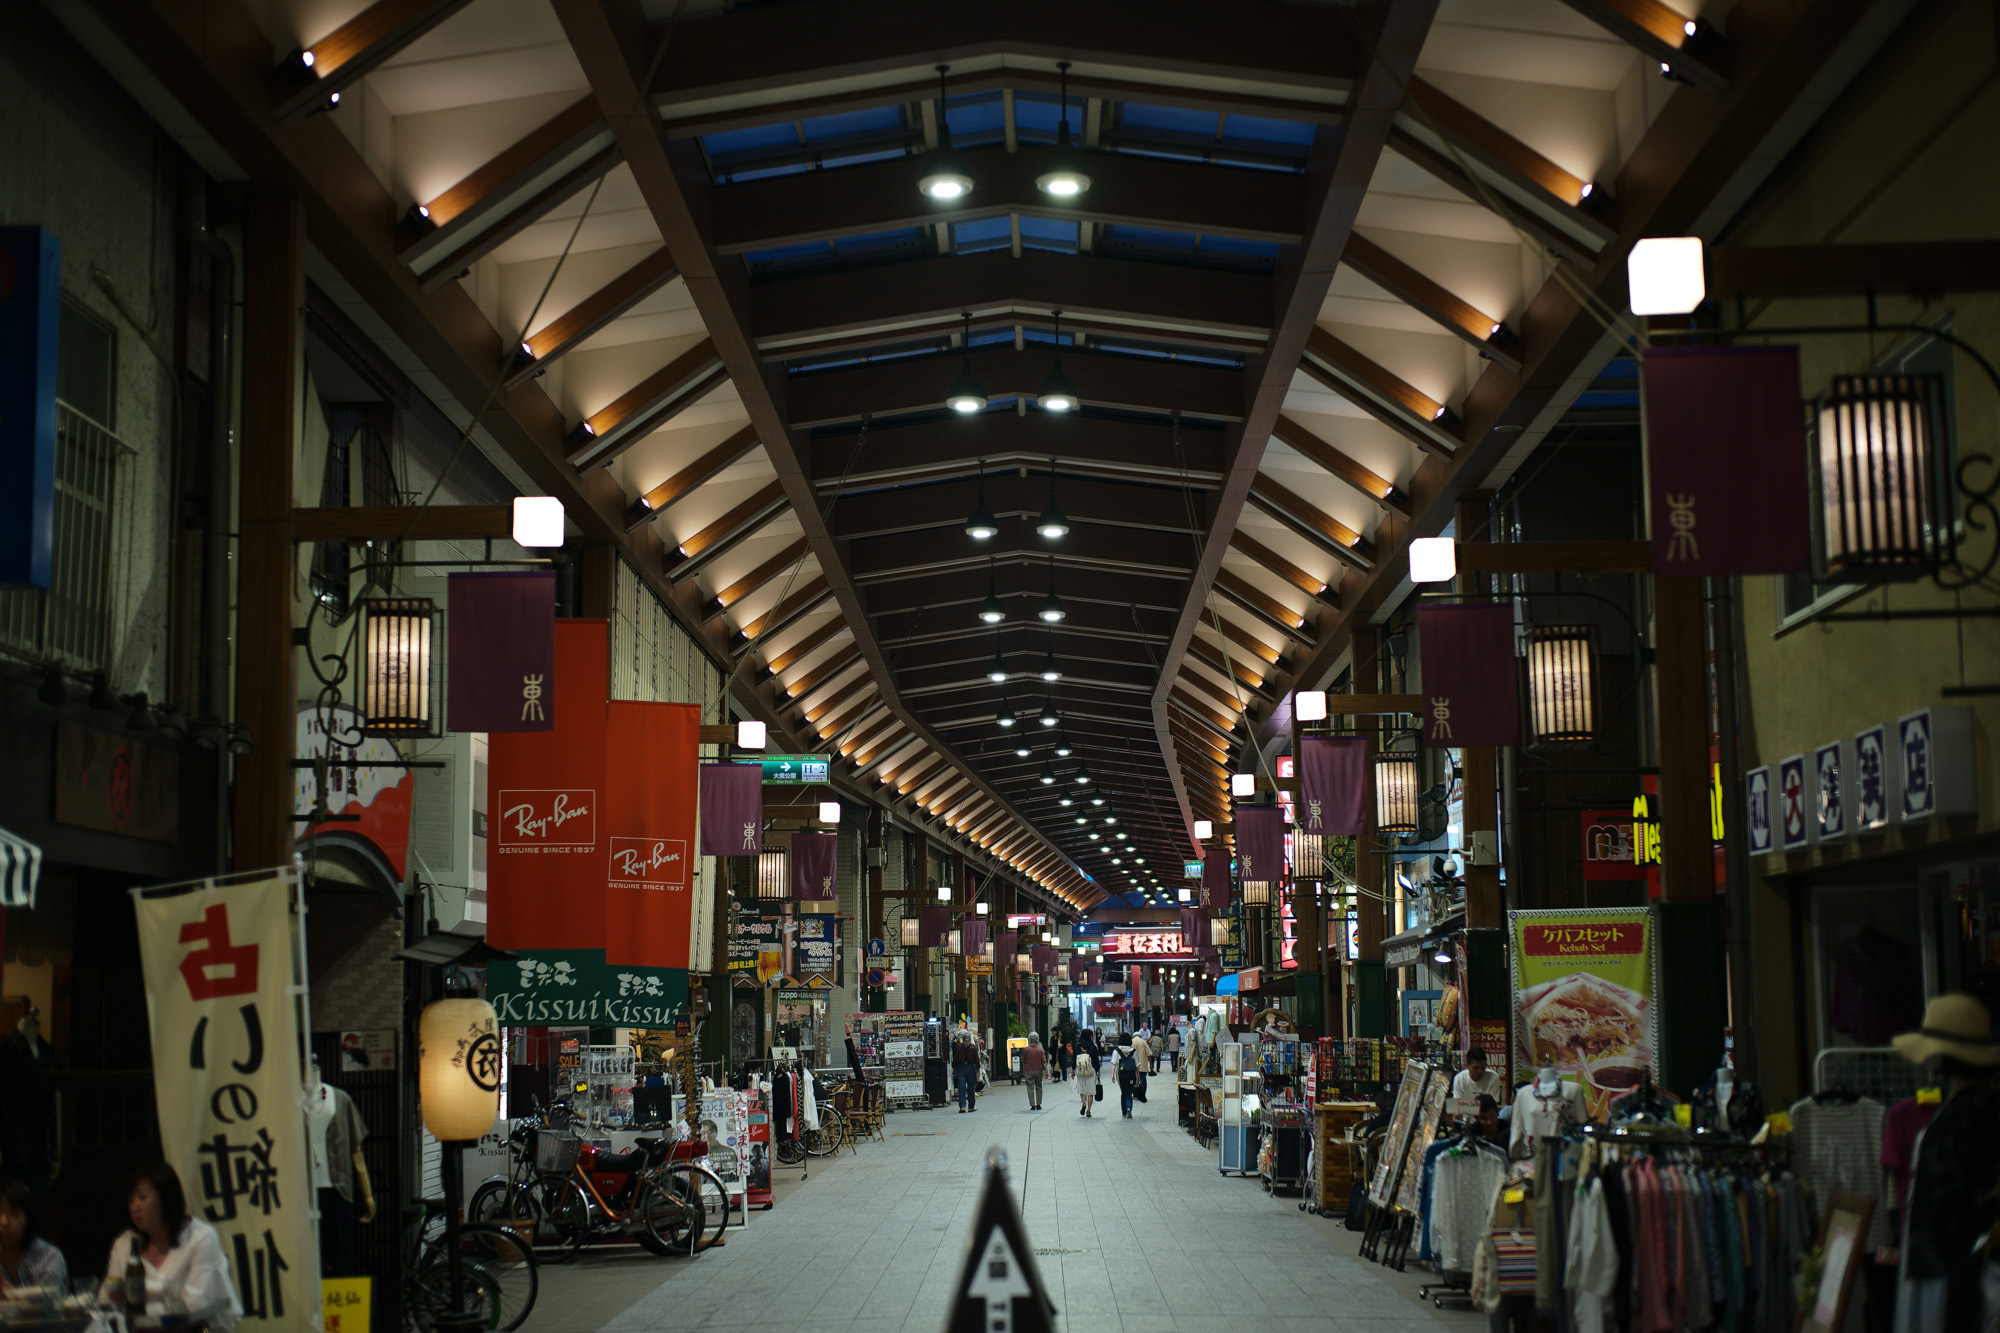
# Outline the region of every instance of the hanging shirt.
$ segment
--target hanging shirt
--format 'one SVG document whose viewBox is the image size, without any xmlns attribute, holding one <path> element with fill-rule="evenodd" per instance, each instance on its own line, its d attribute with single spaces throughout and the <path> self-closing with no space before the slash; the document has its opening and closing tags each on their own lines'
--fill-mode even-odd
<svg viewBox="0 0 2000 1333">
<path fill-rule="evenodd" d="M 1828 1197 L 1834 1190 L 1856 1194 L 1877 1201 L 1867 1230 L 1866 1247 L 1870 1250 L 1891 1244 L 1881 1153 L 1886 1113 L 1881 1103 L 1864 1097 L 1850 1103 L 1820 1102 L 1808 1097 L 1794 1103 L 1790 1110 L 1794 1126 L 1791 1163 L 1804 1185 L 1814 1194 L 1816 1210 L 1823 1215 Z"/>
<path fill-rule="evenodd" d="M 1586 1181 L 1578 1191 L 1568 1240 L 1566 1270 L 1567 1287 L 1573 1294 L 1576 1333 L 1604 1333 L 1607 1303 L 1614 1290 L 1618 1269 L 1617 1255 L 1606 1205 L 1603 1180 L 1596 1178 Z"/>
<path fill-rule="evenodd" d="M 1899 941 L 1872 928 L 1839 946 L 1834 958 L 1830 1020 L 1833 1027 L 1865 1046 L 1886 1045 L 1893 1034 L 1920 1027 L 1924 997 L 1910 949 Z"/>
<path fill-rule="evenodd" d="M 1523 1087 L 1514 1098 L 1509 1147 L 1517 1152 L 1527 1140 L 1534 1137 L 1560 1134 L 1564 1125 L 1581 1124 L 1586 1117 L 1585 1095 L 1580 1085 L 1562 1079 L 1556 1092 L 1546 1097 L 1537 1092 L 1537 1083 L 1532 1081 Z"/>
</svg>

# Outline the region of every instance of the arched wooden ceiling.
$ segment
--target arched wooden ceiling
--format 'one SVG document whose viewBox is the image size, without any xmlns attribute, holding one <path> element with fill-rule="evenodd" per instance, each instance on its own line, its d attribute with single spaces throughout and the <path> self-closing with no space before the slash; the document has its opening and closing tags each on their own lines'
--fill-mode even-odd
<svg viewBox="0 0 2000 1333">
<path fill-rule="evenodd" d="M 1583 298 L 1623 308 L 1623 255 L 1637 236 L 1711 228 L 1830 96 L 1825 75 L 1889 0 L 1396 0 L 1359 6 L 1207 0 L 802 0 L 722 5 L 696 0 L 270 0 L 255 14 L 209 0 L 210 38 L 195 38 L 156 0 L 89 0 L 148 45 L 142 58 L 249 174 L 288 182 L 308 199 L 315 250 L 455 397 L 504 383 L 481 438 L 629 560 L 722 661 L 748 655 L 740 701 L 1042 886 L 1083 908 L 1113 894 L 1170 901 L 1195 819 L 1226 819 L 1228 771 L 1278 723 L 1293 683 L 1319 684 L 1403 576 L 1403 544 L 1446 523 L 1455 497 L 1504 473 L 1603 362 L 1612 341 Z M 1066 114 L 1094 178 L 1086 194 L 1054 200 L 1034 181 L 1056 135 L 1059 60 L 1071 63 Z M 939 147 L 938 64 L 952 139 L 975 185 L 949 204 L 917 190 Z M 318 56 L 305 81 L 248 69 L 259 44 Z M 947 388 L 968 364 L 991 400 L 970 416 L 944 409 Z M 1059 355 L 1083 406 L 1057 415 L 1037 398 Z M 1052 491 L 1072 530 L 1052 542 L 1033 528 Z M 981 543 L 963 529 L 982 492 L 999 532 Z M 1033 613 L 1053 583 L 1069 614 L 1051 627 Z M 976 615 L 990 589 L 1007 608 L 997 627 Z"/>
</svg>

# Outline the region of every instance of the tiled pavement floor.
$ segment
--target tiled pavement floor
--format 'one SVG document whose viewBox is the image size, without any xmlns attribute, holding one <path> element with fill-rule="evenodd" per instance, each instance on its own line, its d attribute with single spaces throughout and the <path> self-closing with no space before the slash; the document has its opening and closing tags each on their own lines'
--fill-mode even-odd
<svg viewBox="0 0 2000 1333">
<path fill-rule="evenodd" d="M 728 1245 L 691 1261 L 592 1251 L 575 1264 L 544 1269 L 541 1298 L 523 1333 L 653 1333 L 657 1330 L 760 1329 L 824 1333 L 939 1333 L 963 1259 L 989 1144 L 1005 1150 L 1012 1186 L 1065 1333 L 1187 1333 L 1353 1329 L 1365 1333 L 1471 1333 L 1486 1321 L 1465 1311 L 1436 1311 L 1415 1299 L 1419 1273 L 1396 1274 L 1354 1257 L 1360 1236 L 1299 1211 L 1296 1198 L 1272 1198 L 1253 1180 L 1224 1175 L 1175 1121 L 1170 1079 L 1154 1079 L 1159 1095 L 1131 1121 L 1120 1120 L 1113 1088 L 1085 1120 L 1069 1084 L 1049 1085 L 1042 1113 L 1027 1110 L 1025 1090 L 999 1085 L 968 1115 L 947 1109 L 890 1115 L 887 1141 L 812 1163 L 811 1179 L 798 1186 L 796 1169 L 777 1172 L 778 1205 L 729 1235 Z"/>
</svg>

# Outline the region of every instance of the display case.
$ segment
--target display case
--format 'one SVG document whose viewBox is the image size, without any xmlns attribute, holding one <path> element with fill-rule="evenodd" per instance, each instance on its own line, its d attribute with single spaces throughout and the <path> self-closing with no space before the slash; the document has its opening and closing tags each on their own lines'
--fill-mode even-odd
<svg viewBox="0 0 2000 1333">
<path fill-rule="evenodd" d="M 1378 1113 L 1378 1109 L 1371 1101 L 1321 1103 L 1313 1108 L 1313 1169 L 1307 1187 L 1307 1210 L 1322 1214 L 1344 1213 L 1351 1192 L 1361 1178 L 1362 1146 L 1350 1136 L 1350 1131 Z"/>
<path fill-rule="evenodd" d="M 1264 1189 L 1271 1193 L 1304 1189 L 1306 1185 L 1306 1161 L 1308 1154 L 1308 1118 L 1306 1108 L 1291 1102 L 1267 1106 L 1262 1117 L 1262 1133 L 1259 1151 L 1259 1175 Z"/>
</svg>

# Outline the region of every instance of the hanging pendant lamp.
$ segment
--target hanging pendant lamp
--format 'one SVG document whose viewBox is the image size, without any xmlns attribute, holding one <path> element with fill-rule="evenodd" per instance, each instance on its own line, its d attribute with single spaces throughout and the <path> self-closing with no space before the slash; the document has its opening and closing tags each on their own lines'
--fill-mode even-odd
<svg viewBox="0 0 2000 1333">
<path fill-rule="evenodd" d="M 1056 775 L 1051 761 L 1046 761 L 1038 779 L 1042 785 L 1053 785 L 1056 781 Z"/>
<path fill-rule="evenodd" d="M 1071 746 L 1067 739 L 1066 729 L 1059 730 L 1055 748 L 1056 755 L 1060 757 L 1067 757 L 1071 752 Z"/>
<path fill-rule="evenodd" d="M 920 190 L 926 197 L 943 202 L 959 200 L 973 188 L 973 182 L 962 159 L 952 148 L 946 110 L 946 93 L 945 76 L 950 66 L 941 64 L 935 67 L 941 81 L 937 107 L 938 129 L 938 147 L 926 155 L 928 169 L 919 182 Z"/>
<path fill-rule="evenodd" d="M 993 562 L 989 557 L 989 593 L 978 609 L 979 620 L 989 624 L 997 624 L 1006 618 L 1006 606 L 998 597 L 994 581 Z"/>
<path fill-rule="evenodd" d="M 1061 673 L 1059 665 L 1053 653 L 1052 633 L 1051 642 L 1040 669 L 1041 678 L 1046 682 L 1053 683 L 1060 679 Z"/>
<path fill-rule="evenodd" d="M 1038 616 L 1045 622 L 1052 624 L 1065 619 L 1066 609 L 1056 594 L 1053 581 L 1054 563 L 1052 555 L 1050 561 L 1050 580 L 1048 594 L 1038 608 Z"/>
<path fill-rule="evenodd" d="M 1048 505 L 1037 520 L 1036 528 L 1039 535 L 1046 539 L 1054 540 L 1066 536 L 1070 530 L 1069 520 L 1056 502 L 1055 493 L 1056 461 L 1052 458 L 1050 462 L 1050 493 Z"/>
<path fill-rule="evenodd" d="M 983 490 L 983 459 L 979 464 L 978 500 L 975 508 L 966 521 L 965 528 L 966 534 L 976 540 L 986 541 L 998 534 L 998 520 L 987 505 Z"/>
<path fill-rule="evenodd" d="M 1051 701 L 1045 698 L 1045 705 L 1039 716 L 1039 720 L 1042 726 L 1047 727 L 1057 726 L 1061 720 Z"/>
<path fill-rule="evenodd" d="M 1012 728 L 1015 724 L 1015 718 L 1010 706 L 1004 695 L 1003 695 L 995 715 L 995 724 L 1002 728 Z"/>
<path fill-rule="evenodd" d="M 1009 674 L 1003 657 L 996 647 L 996 652 L 987 674 L 990 681 L 997 684 L 1004 684 Z"/>
<path fill-rule="evenodd" d="M 961 313 L 964 325 L 962 369 L 949 386 L 945 401 L 948 408 L 962 414 L 973 414 L 987 407 L 988 399 L 984 386 L 972 368 L 969 355 L 970 341 L 970 316 L 968 310 Z"/>
<path fill-rule="evenodd" d="M 1079 396 L 1075 385 L 1063 371 L 1061 362 L 1060 311 L 1053 311 L 1055 355 L 1051 370 L 1038 391 L 1038 401 L 1045 410 L 1061 413 L 1072 411 L 1079 405 Z"/>
<path fill-rule="evenodd" d="M 1044 160 L 1045 170 L 1037 177 L 1037 187 L 1045 193 L 1058 198 L 1072 198 L 1090 189 L 1091 180 L 1083 154 L 1073 145 L 1067 117 L 1066 77 L 1070 62 L 1057 62 L 1061 80 L 1062 113 L 1059 122 L 1057 143 Z"/>
</svg>

